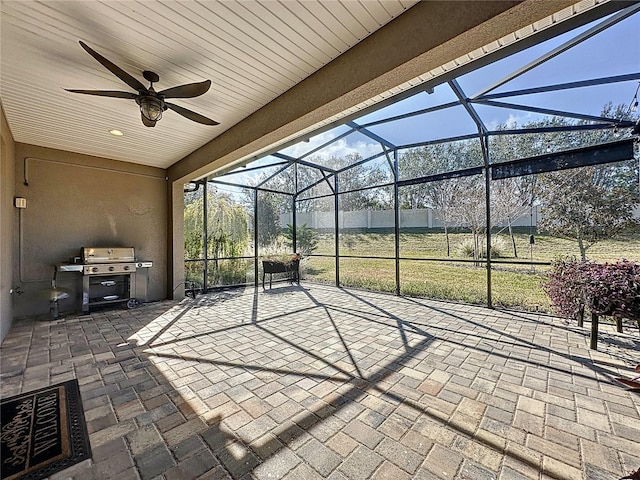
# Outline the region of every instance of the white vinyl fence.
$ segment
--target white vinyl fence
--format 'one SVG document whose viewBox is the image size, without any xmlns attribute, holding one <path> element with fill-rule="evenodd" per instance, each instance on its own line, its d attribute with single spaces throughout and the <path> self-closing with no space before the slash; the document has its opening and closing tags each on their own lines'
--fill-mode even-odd
<svg viewBox="0 0 640 480">
<path fill-rule="evenodd" d="M 377 229 L 394 227 L 394 210 L 358 210 L 356 211 L 338 211 L 339 229 Z M 412 209 L 400 211 L 400 228 L 441 228 L 445 226 L 439 218 L 436 211 L 432 209 Z M 297 225 L 306 224 L 308 228 L 317 229 L 332 229 L 334 225 L 334 212 L 317 212 L 297 212 Z M 540 215 L 539 206 L 533 209 L 533 217 L 528 213 L 518 218 L 513 222 L 511 226 L 535 226 Z M 292 223 L 292 213 L 280 214 L 280 223 L 283 228 Z M 495 226 L 507 226 L 505 224 Z"/>
</svg>

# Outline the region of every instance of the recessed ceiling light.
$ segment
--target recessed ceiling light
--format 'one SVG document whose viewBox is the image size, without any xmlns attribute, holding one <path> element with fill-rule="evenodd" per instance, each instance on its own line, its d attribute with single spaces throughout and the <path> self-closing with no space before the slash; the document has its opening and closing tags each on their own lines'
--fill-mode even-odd
<svg viewBox="0 0 640 480">
<path fill-rule="evenodd" d="M 124 135 L 122 131 L 115 129 L 111 129 L 113 130 L 109 130 L 109 133 L 115 136 L 122 136 Z"/>
</svg>

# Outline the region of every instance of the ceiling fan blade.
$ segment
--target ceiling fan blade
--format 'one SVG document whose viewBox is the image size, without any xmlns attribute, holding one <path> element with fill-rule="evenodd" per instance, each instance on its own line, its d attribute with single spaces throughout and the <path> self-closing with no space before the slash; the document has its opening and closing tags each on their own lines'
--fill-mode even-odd
<svg viewBox="0 0 640 480">
<path fill-rule="evenodd" d="M 164 105 L 179 114 L 191 120 L 202 124 L 215 126 L 220 124 L 219 123 L 195 112 L 179 106 L 168 102 L 164 102 Z"/>
<path fill-rule="evenodd" d="M 139 95 L 134 93 L 129 92 L 113 91 L 91 90 L 64 89 L 69 92 L 84 94 L 108 97 L 130 99 L 134 99 Z"/>
<path fill-rule="evenodd" d="M 156 125 L 157 121 L 153 121 L 148 119 L 141 113 L 141 117 L 143 124 L 147 127 L 153 127 Z"/>
<path fill-rule="evenodd" d="M 78 41 L 83 48 L 88 53 L 112 73 L 132 88 L 138 91 L 142 91 L 146 92 L 147 88 L 142 83 L 122 69 L 92 49 L 82 41 Z"/>
<path fill-rule="evenodd" d="M 199 96 L 205 93 L 209 90 L 211 84 L 211 80 L 206 80 L 206 81 L 187 84 L 166 89 L 161 91 L 157 93 L 165 98 L 191 98 Z"/>
</svg>

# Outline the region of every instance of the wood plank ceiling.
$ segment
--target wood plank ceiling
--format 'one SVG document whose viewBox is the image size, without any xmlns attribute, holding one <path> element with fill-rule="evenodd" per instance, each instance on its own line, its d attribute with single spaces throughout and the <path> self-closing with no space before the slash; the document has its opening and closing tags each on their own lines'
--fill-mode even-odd
<svg viewBox="0 0 640 480">
<path fill-rule="evenodd" d="M 417 0 L 355 0 L 257 1 L 166 0 L 120 1 L 106 0 L 42 1 L 0 1 L 1 25 L 0 99 L 15 141 L 30 144 L 165 168 L 220 134 L 293 86 L 411 7 Z M 138 108 L 133 100 L 82 95 L 66 92 L 64 88 L 133 91 L 79 47 L 78 40 L 84 41 L 95 50 L 144 83 L 141 71 L 152 70 L 161 77 L 155 88 L 161 90 L 178 85 L 210 79 L 213 87 L 205 95 L 192 99 L 177 99 L 172 102 L 221 122 L 219 126 L 203 126 L 168 110 L 154 128 L 143 127 Z M 122 138 L 109 135 L 111 128 L 124 132 Z"/>
</svg>

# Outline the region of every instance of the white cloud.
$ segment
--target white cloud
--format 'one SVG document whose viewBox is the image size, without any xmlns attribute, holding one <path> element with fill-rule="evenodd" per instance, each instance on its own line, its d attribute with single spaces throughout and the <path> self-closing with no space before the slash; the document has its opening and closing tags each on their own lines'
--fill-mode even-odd
<svg viewBox="0 0 640 480">
<path fill-rule="evenodd" d="M 330 143 L 329 145 L 315 153 L 305 159 L 311 161 L 315 159 L 325 160 L 331 157 L 344 157 L 351 154 L 358 154 L 364 159 L 381 152 L 382 149 L 379 143 L 372 141 L 359 140 L 354 142 L 348 142 L 348 136 Z M 310 151 L 327 143 L 334 139 L 341 133 L 332 132 L 327 132 L 314 136 L 307 142 L 302 141 L 281 151 L 287 155 L 294 158 L 298 158 Z M 244 172 L 239 168 L 235 173 L 225 177 L 219 179 L 237 184 L 254 185 L 264 170 L 260 169 Z M 247 164 L 247 167 L 252 167 L 260 165 L 261 159 Z M 266 163 L 273 163 L 272 159 Z"/>
<path fill-rule="evenodd" d="M 380 144 L 374 141 L 368 142 L 363 140 L 359 140 L 355 142 L 349 142 L 347 136 L 331 143 L 308 158 L 317 157 L 324 159 L 331 157 L 342 157 L 352 154 L 359 154 L 362 158 L 366 158 L 380 152 L 381 148 Z M 301 142 L 286 149 L 286 154 L 292 157 L 298 158 L 310 151 L 336 138 L 335 132 L 326 132 L 313 137 L 307 142 Z"/>
<path fill-rule="evenodd" d="M 488 122 L 486 122 L 486 125 L 489 130 L 495 130 L 499 125 L 506 124 L 507 128 L 514 128 L 514 126 L 523 127 L 521 126 L 529 122 L 534 122 L 539 120 L 545 116 L 538 114 L 530 112 L 523 112 L 515 114 L 511 111 L 506 119 L 502 118 L 495 118 Z"/>
</svg>

